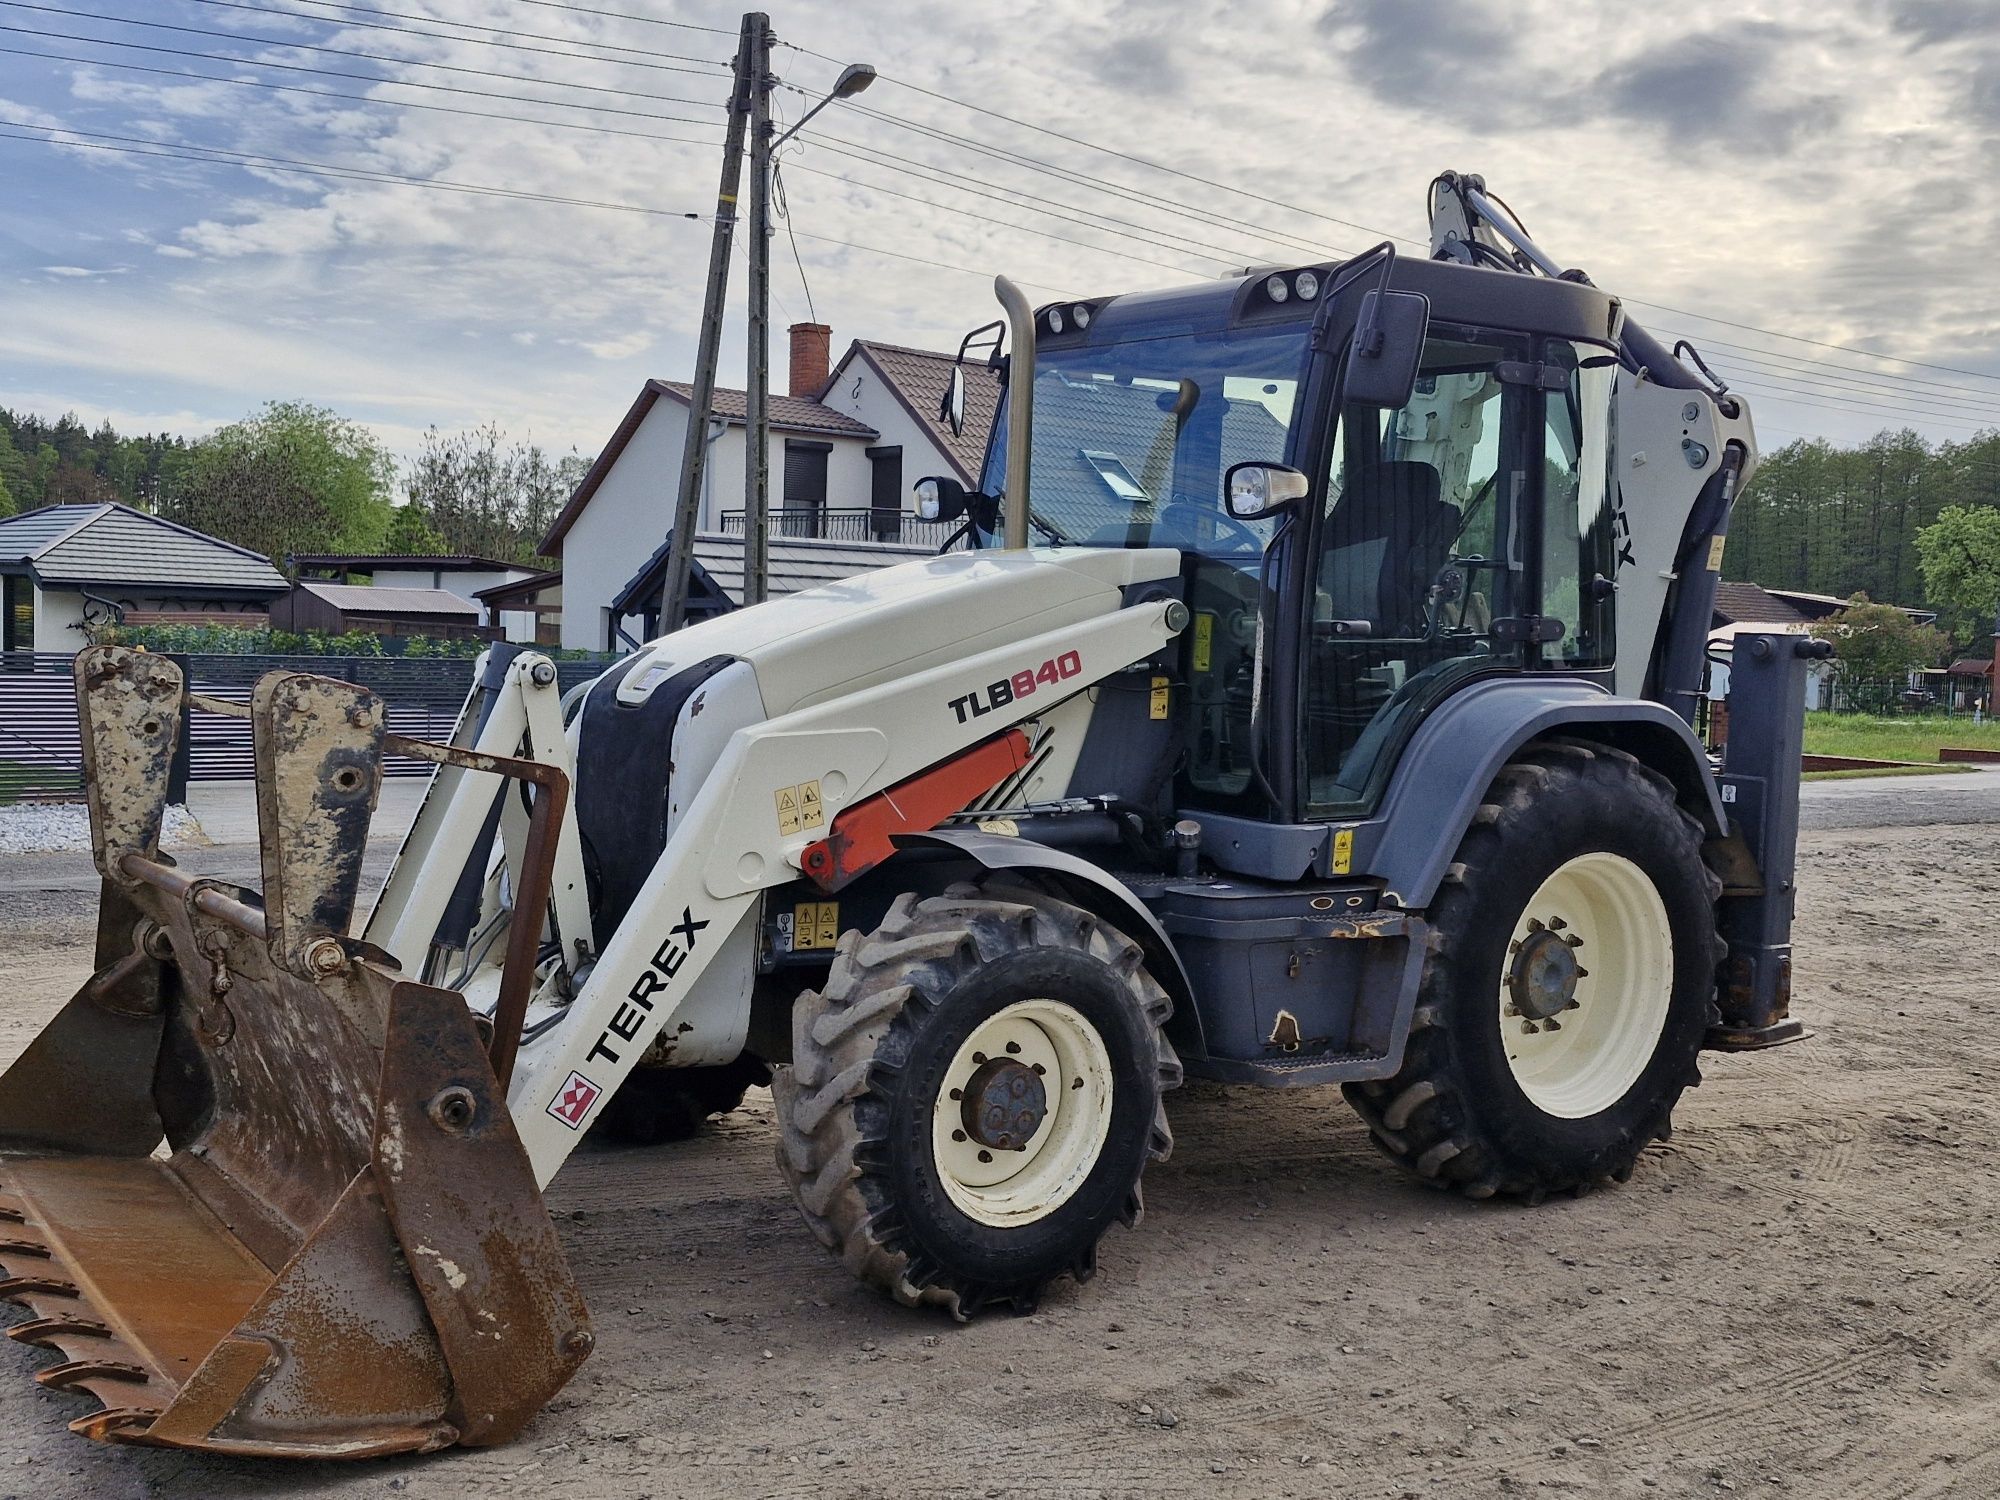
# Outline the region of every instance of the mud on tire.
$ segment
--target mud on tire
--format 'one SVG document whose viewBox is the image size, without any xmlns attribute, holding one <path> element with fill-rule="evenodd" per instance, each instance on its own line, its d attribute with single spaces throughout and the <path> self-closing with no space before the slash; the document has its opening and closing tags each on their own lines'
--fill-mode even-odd
<svg viewBox="0 0 2000 1500">
<path fill-rule="evenodd" d="M 1477 1199 L 1501 1195 L 1537 1202 L 1553 1191 L 1584 1192 L 1605 1181 L 1625 1181 L 1647 1144 L 1670 1135 L 1671 1112 L 1685 1089 L 1701 1082 L 1696 1060 L 1706 1029 L 1719 1015 L 1714 1003 L 1716 972 L 1723 950 L 1714 922 L 1720 883 L 1701 860 L 1702 828 L 1677 802 L 1672 783 L 1625 752 L 1597 744 L 1547 740 L 1528 747 L 1497 776 L 1467 830 L 1431 909 L 1432 936 L 1402 1067 L 1393 1077 L 1344 1086 L 1343 1092 L 1385 1154 L 1418 1177 Z M 1664 910 L 1671 944 L 1672 982 L 1652 1051 L 1624 1093 L 1579 1118 L 1550 1113 L 1529 1097 L 1508 1059 L 1502 1025 L 1522 1025 L 1502 1017 L 1502 989 L 1517 931 L 1543 881 L 1568 862 L 1601 850 L 1642 870 Z"/>
<path fill-rule="evenodd" d="M 814 1236 L 860 1278 L 908 1305 L 939 1304 L 961 1318 L 993 1303 L 1031 1310 L 1047 1283 L 1066 1272 L 1083 1281 L 1094 1273 L 1097 1242 L 1113 1221 L 1136 1224 L 1142 1213 L 1140 1177 L 1147 1161 L 1166 1158 L 1172 1146 L 1161 1095 L 1180 1081 L 1180 1066 L 1160 1029 L 1171 1011 L 1170 999 L 1143 967 L 1138 945 L 1093 915 L 1034 889 L 990 884 L 954 886 L 939 898 L 903 894 L 874 933 L 843 933 L 824 990 L 802 994 L 795 1006 L 793 1064 L 775 1072 L 780 1167 Z M 965 1211 L 942 1180 L 933 1148 L 934 1110 L 951 1086 L 947 1071 L 972 1037 L 1010 1007 L 1052 999 L 1081 1018 L 1101 1044 L 1109 1082 L 1109 1120 L 1094 1156 L 1047 1211 L 996 1225 Z M 1060 1118 L 1053 1107 L 1039 1132 Z"/>
</svg>

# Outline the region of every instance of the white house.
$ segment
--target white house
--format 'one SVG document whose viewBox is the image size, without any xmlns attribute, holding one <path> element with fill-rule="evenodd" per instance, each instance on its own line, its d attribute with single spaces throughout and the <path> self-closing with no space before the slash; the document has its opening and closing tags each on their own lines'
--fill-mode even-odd
<svg viewBox="0 0 2000 1500">
<path fill-rule="evenodd" d="M 974 483 L 997 402 L 997 381 L 982 365 L 968 370 L 967 430 L 955 437 L 937 414 L 954 359 L 949 356 L 858 340 L 829 372 L 827 325 L 802 324 L 791 327 L 790 393 L 769 397 L 772 543 L 814 541 L 840 545 L 822 550 L 859 568 L 935 549 L 952 528 L 915 519 L 910 492 L 916 478 L 941 473 Z M 649 379 L 543 541 L 540 551 L 562 561 L 562 646 L 616 650 L 632 632 L 623 625 L 644 573 L 671 526 L 688 419 L 690 386 Z M 742 535 L 747 439 L 744 392 L 717 389 L 710 419 L 697 552 L 712 557 Z M 773 589 L 783 586 L 774 557 Z"/>
<path fill-rule="evenodd" d="M 290 559 L 302 578 L 328 580 L 345 585 L 361 579 L 378 588 L 443 590 L 479 607 L 479 623 L 501 626 L 509 642 L 532 643 L 536 637 L 536 615 L 532 608 L 492 610 L 480 594 L 534 577 L 541 571 L 518 563 L 467 555 L 296 554 Z"/>
<path fill-rule="evenodd" d="M 241 614 L 248 626 L 263 627 L 271 601 L 289 591 L 289 582 L 263 555 L 117 503 L 44 506 L 0 520 L 0 650 L 72 653 L 86 645 L 85 623 L 158 613 L 226 620 Z"/>
</svg>

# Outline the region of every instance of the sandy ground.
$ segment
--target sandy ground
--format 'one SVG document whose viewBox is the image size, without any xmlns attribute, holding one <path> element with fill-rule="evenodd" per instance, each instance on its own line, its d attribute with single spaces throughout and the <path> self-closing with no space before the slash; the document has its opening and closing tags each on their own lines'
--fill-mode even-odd
<svg viewBox="0 0 2000 1500">
<path fill-rule="evenodd" d="M 585 1147 L 548 1195 L 597 1324 L 599 1348 L 576 1382 L 510 1447 L 347 1466 L 250 1464 L 88 1444 L 62 1430 L 86 1405 L 28 1380 L 47 1354 L 0 1346 L 0 1496 L 507 1495 L 558 1496 L 1492 1496 L 1563 1490 L 1581 1495 L 1991 1496 L 2000 1493 L 1999 1176 L 1999 917 L 1992 898 L 1997 791 L 1840 783 L 1808 790 L 1796 1004 L 1819 1036 L 1764 1057 L 1710 1057 L 1707 1080 L 1625 1188 L 1533 1209 L 1461 1203 L 1408 1183 L 1378 1157 L 1337 1095 L 1190 1087 L 1172 1100 L 1177 1153 L 1149 1175 L 1147 1221 L 1107 1240 L 1095 1282 L 1060 1286 L 1033 1318 L 992 1316 L 963 1327 L 867 1295 L 805 1235 L 775 1174 L 767 1096 L 689 1145 L 645 1151 Z M 64 857 L 0 868 L 0 1053 L 10 1057 L 87 973 L 87 876 Z"/>
</svg>

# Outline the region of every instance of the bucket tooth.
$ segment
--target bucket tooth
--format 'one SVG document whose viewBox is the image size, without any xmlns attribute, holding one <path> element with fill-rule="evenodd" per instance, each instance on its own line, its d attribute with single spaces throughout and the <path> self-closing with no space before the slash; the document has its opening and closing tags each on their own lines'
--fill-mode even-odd
<svg viewBox="0 0 2000 1500">
<path fill-rule="evenodd" d="M 146 1433 L 161 1413 L 154 1407 L 110 1407 L 72 1421 L 68 1424 L 68 1430 L 81 1436 L 104 1442 L 143 1442 Z"/>
<path fill-rule="evenodd" d="M 7 1336 L 17 1341 L 45 1348 L 64 1350 L 68 1346 L 62 1340 L 109 1339 L 113 1337 L 111 1330 L 103 1323 L 89 1318 L 56 1316 L 37 1318 L 6 1329 Z"/>
<path fill-rule="evenodd" d="M 65 1389 L 83 1385 L 93 1380 L 104 1380 L 143 1385 L 151 1380 L 150 1373 L 137 1364 L 97 1358 L 69 1360 L 36 1372 L 34 1378 L 40 1384 L 48 1388 Z"/>
<path fill-rule="evenodd" d="M 16 1275 L 0 1280 L 0 1299 L 22 1301 L 35 1296 L 79 1297 L 79 1291 L 74 1283 L 57 1277 Z"/>
<path fill-rule="evenodd" d="M 15 1239 L 0 1239 L 0 1258 L 15 1256 L 45 1260 L 50 1258 L 51 1252 L 46 1245 L 38 1241 Z"/>
</svg>

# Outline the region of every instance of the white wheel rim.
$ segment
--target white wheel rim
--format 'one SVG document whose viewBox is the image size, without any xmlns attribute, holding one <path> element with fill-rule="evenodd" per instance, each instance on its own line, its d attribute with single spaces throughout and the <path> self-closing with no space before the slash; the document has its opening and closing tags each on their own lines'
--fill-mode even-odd
<svg viewBox="0 0 2000 1500">
<path fill-rule="evenodd" d="M 982 1022 L 961 1045 L 948 1068 L 933 1109 L 932 1149 L 938 1176 L 953 1205 L 973 1219 L 997 1227 L 1018 1226 L 1048 1216 L 1074 1195 L 1096 1164 L 1109 1130 L 1112 1102 L 1112 1070 L 1108 1050 L 1095 1028 L 1072 1007 L 1051 999 L 1032 999 L 1012 1004 Z M 1034 1072 L 1041 1085 L 1044 1101 L 1039 1122 L 1024 1142 L 1010 1149 L 984 1144 L 967 1130 L 964 1096 L 976 1073 L 991 1060 L 1009 1059 Z"/>
<path fill-rule="evenodd" d="M 1673 987 L 1672 931 L 1665 905 L 1651 879 L 1633 862 L 1609 852 L 1592 852 L 1566 862 L 1536 889 L 1517 922 L 1500 972 L 1499 1003 L 1502 1044 L 1515 1081 L 1535 1107 L 1558 1118 L 1585 1118 L 1611 1107 L 1633 1086 L 1654 1056 L 1669 1013 Z"/>
</svg>

